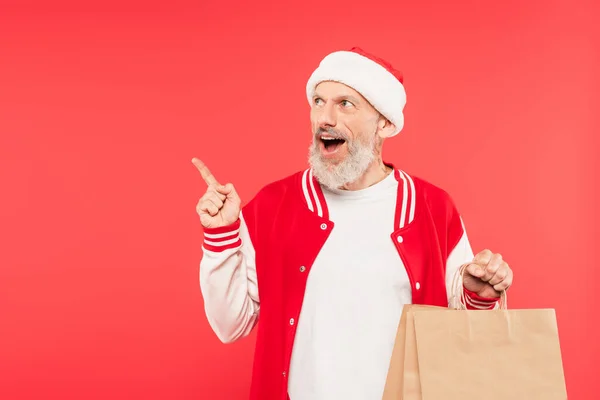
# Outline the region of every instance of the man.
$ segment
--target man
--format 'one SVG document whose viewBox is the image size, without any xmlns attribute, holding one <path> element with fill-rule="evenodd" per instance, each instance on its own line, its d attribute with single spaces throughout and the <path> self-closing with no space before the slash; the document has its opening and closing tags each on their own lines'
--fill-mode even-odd
<svg viewBox="0 0 600 400">
<path fill-rule="evenodd" d="M 376 399 L 382 396 L 397 328 L 403 305 L 411 303 L 449 306 L 452 279 L 459 268 L 466 265 L 463 287 L 468 308 L 489 309 L 495 307 L 501 292 L 511 286 L 513 273 L 500 255 L 485 249 L 474 257 L 459 213 L 447 193 L 424 180 L 411 175 L 382 159 L 383 141 L 401 132 L 406 98 L 401 74 L 388 63 L 354 47 L 351 51 L 337 51 L 325 57 L 308 81 L 307 90 L 313 134 L 309 155 L 310 168 L 266 185 L 244 208 L 232 184 L 222 185 L 199 159 L 193 160 L 209 187 L 196 206 L 204 231 L 203 256 L 200 267 L 200 284 L 210 325 L 222 342 L 232 342 L 248 335 L 257 324 L 258 328 L 251 392 L 251 399 L 266 400 Z"/>
</svg>

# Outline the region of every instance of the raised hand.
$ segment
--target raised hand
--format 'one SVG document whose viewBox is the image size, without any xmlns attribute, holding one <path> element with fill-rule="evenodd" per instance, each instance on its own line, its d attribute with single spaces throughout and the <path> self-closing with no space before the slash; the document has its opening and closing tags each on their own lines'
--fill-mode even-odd
<svg viewBox="0 0 600 400">
<path fill-rule="evenodd" d="M 241 208 L 241 201 L 232 183 L 228 183 L 222 186 L 216 179 L 205 164 L 197 158 L 193 158 L 192 163 L 196 166 L 207 185 L 207 189 L 204 195 L 200 199 L 196 207 L 196 210 L 200 218 L 201 224 L 206 228 L 216 228 L 230 225 L 238 220 Z"/>
</svg>

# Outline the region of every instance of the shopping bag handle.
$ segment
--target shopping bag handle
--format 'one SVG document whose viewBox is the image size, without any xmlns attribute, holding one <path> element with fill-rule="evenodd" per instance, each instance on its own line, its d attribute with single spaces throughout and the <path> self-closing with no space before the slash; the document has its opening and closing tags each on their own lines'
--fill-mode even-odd
<svg viewBox="0 0 600 400">
<path fill-rule="evenodd" d="M 451 294 L 450 298 L 449 307 L 454 309 L 461 310 L 467 310 L 466 301 L 466 296 L 464 290 L 463 282 L 464 276 L 464 272 L 470 263 L 465 263 L 459 268 L 454 275 L 451 287 Z M 502 290 L 499 305 L 500 310 L 507 310 L 507 297 L 506 290 Z"/>
</svg>

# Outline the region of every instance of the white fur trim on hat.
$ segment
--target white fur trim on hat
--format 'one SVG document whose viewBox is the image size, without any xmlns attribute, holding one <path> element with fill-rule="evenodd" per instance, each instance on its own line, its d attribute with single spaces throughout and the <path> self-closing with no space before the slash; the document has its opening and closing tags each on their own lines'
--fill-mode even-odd
<svg viewBox="0 0 600 400">
<path fill-rule="evenodd" d="M 391 136 L 395 135 L 402 130 L 404 123 L 403 109 L 406 103 L 406 94 L 403 84 L 390 72 L 384 67 L 371 59 L 352 51 L 337 51 L 326 56 L 312 74 L 307 83 L 306 92 L 309 103 L 312 104 L 315 88 L 322 81 L 334 81 L 342 83 L 352 88 L 361 94 L 375 108 L 395 125 L 396 129 Z"/>
</svg>

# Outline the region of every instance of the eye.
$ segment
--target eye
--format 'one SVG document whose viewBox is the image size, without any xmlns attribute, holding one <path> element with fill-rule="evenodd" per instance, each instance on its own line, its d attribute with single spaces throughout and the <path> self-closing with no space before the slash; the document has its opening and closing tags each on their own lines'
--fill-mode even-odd
<svg viewBox="0 0 600 400">
<path fill-rule="evenodd" d="M 349 107 L 353 107 L 354 105 L 353 103 L 347 100 L 343 100 L 341 103 L 343 107 L 347 108 Z"/>
<path fill-rule="evenodd" d="M 322 99 L 317 97 L 317 98 L 314 99 L 315 106 L 316 105 L 321 105 L 323 101 Z"/>
</svg>

